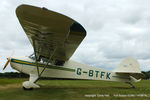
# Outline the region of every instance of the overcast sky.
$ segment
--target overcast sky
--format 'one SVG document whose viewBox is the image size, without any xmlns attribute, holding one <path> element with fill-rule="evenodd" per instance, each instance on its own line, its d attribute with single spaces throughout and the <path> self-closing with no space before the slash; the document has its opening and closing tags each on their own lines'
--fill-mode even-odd
<svg viewBox="0 0 150 100">
<path fill-rule="evenodd" d="M 145 71 L 150 70 L 150 0 L 1 0 L 0 7 L 0 66 L 0 72 L 5 72 L 2 69 L 7 60 L 5 59 L 10 56 L 14 50 L 14 55 L 19 56 L 24 56 L 30 55 L 33 51 L 32 47 L 21 26 L 15 14 L 15 10 L 19 5 L 24 4 L 28 4 L 40 7 L 45 7 L 51 10 L 61 13 L 70 17 L 79 22 L 86 29 L 87 33 L 86 37 L 74 54 L 71 59 L 89 65 L 100 67 L 105 69 L 112 70 L 116 68 L 120 61 L 127 57 L 134 57 L 139 61 L 141 70 Z M 14 71 L 9 65 L 5 71 Z"/>
</svg>

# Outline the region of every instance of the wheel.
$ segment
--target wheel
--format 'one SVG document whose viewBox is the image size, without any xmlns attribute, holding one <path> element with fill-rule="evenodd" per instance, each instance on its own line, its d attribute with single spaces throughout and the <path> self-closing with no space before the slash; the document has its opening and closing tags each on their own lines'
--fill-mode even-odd
<svg viewBox="0 0 150 100">
<path fill-rule="evenodd" d="M 33 88 L 25 88 L 23 85 L 23 90 L 33 90 Z"/>
</svg>

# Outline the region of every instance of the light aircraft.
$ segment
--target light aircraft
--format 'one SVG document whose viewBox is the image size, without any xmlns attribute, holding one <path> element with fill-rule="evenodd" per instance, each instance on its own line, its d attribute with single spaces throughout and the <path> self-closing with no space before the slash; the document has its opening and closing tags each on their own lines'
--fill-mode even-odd
<svg viewBox="0 0 150 100">
<path fill-rule="evenodd" d="M 40 88 L 40 86 L 35 82 L 37 82 L 39 78 L 44 77 L 59 78 L 78 79 L 99 80 L 112 81 L 124 82 L 129 84 L 133 87 L 134 87 L 132 83 L 133 82 L 137 82 L 141 80 L 141 76 L 142 74 L 138 63 L 136 59 L 129 57 L 123 60 L 118 66 L 115 70 L 111 71 L 104 70 L 100 68 L 91 66 L 89 66 L 70 60 L 70 58 L 78 47 L 86 35 L 86 30 L 76 21 L 66 16 L 56 12 L 49 10 L 45 8 L 41 8 L 23 4 L 23 5 L 18 6 L 16 10 L 16 14 L 18 18 L 21 25 L 34 49 L 34 53 L 31 55 L 27 57 L 14 57 L 16 56 L 9 57 L 3 69 L 5 69 L 8 64 L 10 63 L 11 67 L 16 70 L 27 74 L 30 76 L 28 81 L 23 82 L 23 89 L 25 90 L 29 90 L 35 88 Z"/>
</svg>

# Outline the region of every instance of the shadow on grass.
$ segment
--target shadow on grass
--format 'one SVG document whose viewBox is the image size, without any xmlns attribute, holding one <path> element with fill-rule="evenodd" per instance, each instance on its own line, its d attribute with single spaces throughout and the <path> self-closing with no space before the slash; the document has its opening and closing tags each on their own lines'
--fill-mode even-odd
<svg viewBox="0 0 150 100">
<path fill-rule="evenodd" d="M 73 86 L 75 87 L 69 86 L 41 86 L 41 89 L 106 89 L 104 90 L 110 89 L 108 90 L 113 89 L 117 89 L 126 90 L 135 89 L 137 88 L 127 87 L 113 86 L 107 86 L 103 87 L 99 86 L 101 87 L 95 86 L 96 87 L 92 86 L 87 87 L 85 86 L 81 86 L 77 87 Z"/>
<path fill-rule="evenodd" d="M 112 87 L 110 88 L 119 89 L 123 89 L 123 90 L 127 89 L 127 90 L 131 89 L 135 89 L 137 88 L 127 87 Z"/>
</svg>

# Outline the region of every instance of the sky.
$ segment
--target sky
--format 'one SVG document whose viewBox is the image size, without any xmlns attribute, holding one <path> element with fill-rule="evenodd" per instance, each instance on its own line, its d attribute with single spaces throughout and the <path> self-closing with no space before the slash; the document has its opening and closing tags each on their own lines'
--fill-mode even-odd
<svg viewBox="0 0 150 100">
<path fill-rule="evenodd" d="M 23 4 L 27 4 L 40 7 L 45 7 L 49 9 L 60 13 L 68 16 L 72 18 L 81 24 L 87 31 L 87 35 L 74 54 L 71 59 L 76 61 L 82 63 L 93 66 L 95 66 L 109 70 L 114 70 L 118 66 L 121 61 L 127 57 L 132 57 L 137 59 L 140 65 L 141 71 L 146 71 L 150 70 L 150 11 L 150 0 L 1 0 L 0 7 L 0 66 L 0 72 L 16 71 L 9 66 L 3 71 L 2 69 L 5 64 L 7 60 L 6 58 L 12 55 L 17 56 L 27 56 L 33 53 L 33 49 L 17 18 L 16 15 L 15 10 L 19 5 Z"/>
</svg>

